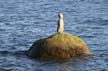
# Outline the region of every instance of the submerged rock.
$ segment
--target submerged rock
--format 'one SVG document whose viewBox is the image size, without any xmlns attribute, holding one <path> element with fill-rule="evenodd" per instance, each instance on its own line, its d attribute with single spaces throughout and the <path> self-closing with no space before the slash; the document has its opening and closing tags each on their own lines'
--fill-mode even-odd
<svg viewBox="0 0 108 71">
<path fill-rule="evenodd" d="M 83 41 L 84 40 L 82 40 L 76 36 L 65 33 L 57 33 L 57 34 L 50 36 L 50 37 L 38 40 L 35 42 L 34 43 L 30 49 L 29 48 L 29 53 L 28 55 L 33 58 L 41 58 L 45 59 L 43 58 L 47 59 L 45 58 L 56 59 L 67 59 L 74 56 L 82 56 L 89 55 L 90 53 L 87 46 L 86 45 Z"/>
</svg>

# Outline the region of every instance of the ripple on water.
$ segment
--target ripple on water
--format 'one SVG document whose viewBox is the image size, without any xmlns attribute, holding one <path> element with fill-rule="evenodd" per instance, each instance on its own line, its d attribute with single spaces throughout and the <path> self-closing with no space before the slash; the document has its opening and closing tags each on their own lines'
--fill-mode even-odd
<svg viewBox="0 0 108 71">
<path fill-rule="evenodd" d="M 42 0 L 1 0 L 0 3 L 0 70 L 5 71 L 72 71 L 70 70 L 79 71 L 107 71 L 108 69 L 108 48 L 107 50 L 108 38 L 108 27 L 108 9 L 107 0 L 71 0 L 73 1 L 65 0 L 54 1 Z M 89 48 L 93 55 L 88 57 L 82 58 L 74 58 L 64 62 L 58 61 L 44 61 L 31 59 L 26 56 L 27 49 L 28 50 L 34 41 L 40 39 L 38 38 L 42 38 L 47 37 L 56 32 L 57 22 L 58 17 L 57 16 L 57 12 L 62 12 L 63 10 L 64 14 L 65 31 L 78 36 L 82 38 L 87 44 Z"/>
</svg>

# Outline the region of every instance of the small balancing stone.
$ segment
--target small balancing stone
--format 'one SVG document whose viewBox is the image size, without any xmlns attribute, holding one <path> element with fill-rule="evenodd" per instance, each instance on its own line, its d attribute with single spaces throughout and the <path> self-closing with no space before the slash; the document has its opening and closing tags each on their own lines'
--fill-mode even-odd
<svg viewBox="0 0 108 71">
<path fill-rule="evenodd" d="M 30 57 L 35 58 L 50 59 L 68 59 L 75 56 L 86 56 L 90 54 L 89 50 L 87 46 L 84 42 L 84 41 L 79 38 L 76 36 L 63 32 L 63 27 L 64 29 L 63 24 L 64 26 L 63 19 L 63 15 L 61 12 L 59 15 L 58 27 L 57 28 L 57 33 L 51 36 L 50 36 L 47 38 L 40 39 L 34 42 L 31 48 L 29 49 L 28 54 Z"/>
</svg>

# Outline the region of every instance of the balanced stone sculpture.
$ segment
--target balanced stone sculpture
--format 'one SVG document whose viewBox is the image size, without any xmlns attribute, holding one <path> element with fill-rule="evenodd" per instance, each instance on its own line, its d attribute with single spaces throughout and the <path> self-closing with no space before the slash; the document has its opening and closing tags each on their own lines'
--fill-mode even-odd
<svg viewBox="0 0 108 71">
<path fill-rule="evenodd" d="M 30 57 L 35 58 L 50 59 L 68 59 L 75 56 L 86 56 L 90 54 L 90 53 L 87 46 L 84 42 L 84 41 L 79 38 L 78 37 L 64 32 L 64 28 L 63 15 L 62 13 L 59 13 L 59 18 L 58 22 L 57 33 L 51 36 L 50 36 L 47 38 L 40 39 L 34 42 L 31 48 L 29 49 L 28 54 Z"/>
<path fill-rule="evenodd" d="M 59 33 L 63 33 L 64 29 L 64 25 L 63 18 L 63 14 L 61 13 L 57 16 L 59 16 L 58 24 L 57 31 Z"/>
</svg>

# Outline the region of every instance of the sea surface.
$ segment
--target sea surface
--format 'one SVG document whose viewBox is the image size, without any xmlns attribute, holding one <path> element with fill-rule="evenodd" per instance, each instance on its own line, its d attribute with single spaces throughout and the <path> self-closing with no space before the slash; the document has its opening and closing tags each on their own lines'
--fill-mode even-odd
<svg viewBox="0 0 108 71">
<path fill-rule="evenodd" d="M 108 71 L 108 0 L 0 0 L 0 71 Z M 73 58 L 67 61 L 44 61 L 32 59 L 27 56 L 26 56 L 25 52 L 30 48 L 33 42 L 41 38 L 44 38 L 56 33 L 57 24 L 58 18 L 58 13 L 60 13 L 61 12 L 65 13 L 64 14 L 64 24 L 65 32 L 76 35 L 77 36 L 81 38 L 85 41 L 89 48 L 89 49 L 93 55 L 91 56 L 86 57 L 82 58 Z"/>
</svg>

